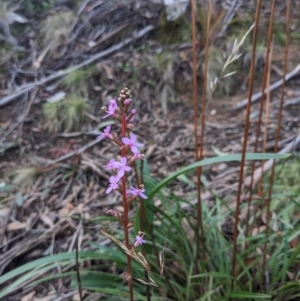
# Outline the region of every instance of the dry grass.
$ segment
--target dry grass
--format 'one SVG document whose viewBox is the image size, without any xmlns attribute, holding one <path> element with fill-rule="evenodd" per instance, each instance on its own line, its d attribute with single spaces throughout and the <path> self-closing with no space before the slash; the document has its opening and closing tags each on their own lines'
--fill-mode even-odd
<svg viewBox="0 0 300 301">
<path fill-rule="evenodd" d="M 57 132 L 62 130 L 67 131 L 76 130 L 80 130 L 84 123 L 85 119 L 85 115 L 89 107 L 87 100 L 84 98 L 79 97 L 75 94 L 72 94 L 65 99 L 59 102 L 51 103 L 45 103 L 43 107 L 44 117 L 45 115 L 47 129 L 51 132 Z"/>
<path fill-rule="evenodd" d="M 74 11 L 61 11 L 47 17 L 43 23 L 41 29 L 41 35 L 43 42 L 43 47 L 50 47 L 49 53 L 51 57 L 56 58 L 60 58 L 63 54 L 63 49 L 66 42 L 70 34 L 71 27 L 74 17 Z"/>
</svg>

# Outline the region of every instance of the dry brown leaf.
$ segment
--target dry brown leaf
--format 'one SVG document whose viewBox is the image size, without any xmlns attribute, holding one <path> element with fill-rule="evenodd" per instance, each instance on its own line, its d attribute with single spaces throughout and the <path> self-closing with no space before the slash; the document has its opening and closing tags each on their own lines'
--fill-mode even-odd
<svg viewBox="0 0 300 301">
<path fill-rule="evenodd" d="M 34 300 L 32 301 L 51 301 L 55 299 L 56 296 L 57 298 L 57 293 L 51 291 L 47 294 L 49 294 L 49 296 L 41 297 L 43 298 L 39 297 L 34 298 Z"/>
<path fill-rule="evenodd" d="M 27 223 L 22 223 L 18 221 L 14 221 L 16 222 L 9 223 L 7 227 L 7 230 L 10 231 L 14 231 L 24 229 L 27 227 Z"/>
<path fill-rule="evenodd" d="M 145 156 L 148 157 L 150 157 L 154 151 L 157 147 L 156 145 L 152 144 L 153 145 L 149 145 L 146 152 Z"/>
<path fill-rule="evenodd" d="M 83 213 L 83 209 L 85 205 L 86 204 L 82 203 L 77 206 L 75 211 L 77 212 L 75 213 Z"/>
<path fill-rule="evenodd" d="M 210 151 L 204 150 L 202 152 L 202 157 L 205 157 L 213 155 L 212 154 Z M 200 156 L 200 150 L 198 153 L 198 156 Z"/>
<path fill-rule="evenodd" d="M 120 212 L 124 212 L 124 210 L 123 206 L 117 206 L 115 207 L 116 211 Z"/>
<path fill-rule="evenodd" d="M 21 301 L 32 301 L 34 296 L 36 292 L 34 291 L 31 292 L 21 298 Z"/>
<path fill-rule="evenodd" d="M 286 272 L 290 280 L 298 280 L 296 279 L 295 278 L 295 274 L 291 272 L 288 271 Z"/>
<path fill-rule="evenodd" d="M 41 217 L 41 219 L 44 223 L 46 225 L 50 227 L 51 229 L 54 228 L 54 224 L 50 217 L 44 214 L 41 214 L 40 219 Z"/>
<path fill-rule="evenodd" d="M 80 301 L 81 300 L 80 297 L 79 293 L 75 294 L 72 298 L 72 301 Z"/>
<path fill-rule="evenodd" d="M 60 218 L 62 218 L 68 216 L 71 211 L 71 210 L 65 207 L 66 208 L 61 208 L 63 209 L 59 210 L 58 214 Z"/>
<path fill-rule="evenodd" d="M 299 237 L 298 236 L 294 238 L 290 243 L 291 248 L 296 248 L 298 246 L 299 242 Z"/>
<path fill-rule="evenodd" d="M 255 236 L 260 233 L 265 231 L 266 230 L 266 226 L 264 225 L 262 225 L 262 226 L 254 228 L 252 231 L 252 236 Z"/>
<path fill-rule="evenodd" d="M 68 210 L 73 210 L 74 208 L 74 206 L 70 203 L 66 203 L 65 208 L 70 209 Z"/>
<path fill-rule="evenodd" d="M 186 235 L 186 236 L 189 240 L 193 240 L 195 237 L 195 233 L 193 229 L 191 227 L 187 219 L 185 218 L 184 217 L 181 221 L 181 225 L 183 230 Z"/>
<path fill-rule="evenodd" d="M 54 201 L 59 198 L 59 194 L 55 194 L 53 195 L 47 200 L 47 204 L 50 204 Z"/>
</svg>

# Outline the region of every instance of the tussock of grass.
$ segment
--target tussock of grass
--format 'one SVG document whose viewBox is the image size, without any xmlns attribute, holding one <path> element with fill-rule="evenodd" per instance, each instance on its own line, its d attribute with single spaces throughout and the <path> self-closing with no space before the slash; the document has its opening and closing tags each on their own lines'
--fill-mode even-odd
<svg viewBox="0 0 300 301">
<path fill-rule="evenodd" d="M 64 86 L 65 86 L 72 92 L 70 93 L 75 93 L 84 97 L 86 97 L 88 93 L 88 87 L 87 80 L 93 76 L 96 72 L 96 68 L 92 67 L 84 69 L 78 69 L 71 72 L 64 78 Z"/>
<path fill-rule="evenodd" d="M 59 58 L 62 53 L 61 51 L 70 33 L 71 26 L 74 18 L 74 11 L 60 11 L 56 13 L 47 17 L 42 26 L 41 31 L 41 35 L 43 42 L 44 47 L 48 47 L 50 44 L 50 48 L 49 52 L 51 57 L 55 58 Z"/>
<path fill-rule="evenodd" d="M 43 109 L 44 115 L 46 119 L 46 126 L 50 132 L 57 132 L 63 130 L 68 131 L 81 129 L 85 120 L 85 114 L 89 107 L 87 100 L 78 96 L 74 94 L 72 94 L 65 99 L 59 102 L 53 103 L 44 103 Z"/>
<path fill-rule="evenodd" d="M 22 186 L 31 185 L 34 181 L 36 179 L 37 173 L 37 168 L 35 167 L 26 167 L 28 168 L 23 168 L 15 170 L 11 175 L 13 178 L 13 184 L 17 186 Z"/>
</svg>

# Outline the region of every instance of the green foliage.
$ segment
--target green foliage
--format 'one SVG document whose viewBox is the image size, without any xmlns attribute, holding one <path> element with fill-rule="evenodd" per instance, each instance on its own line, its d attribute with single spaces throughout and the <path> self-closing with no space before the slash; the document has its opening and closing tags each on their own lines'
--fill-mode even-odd
<svg viewBox="0 0 300 301">
<path fill-rule="evenodd" d="M 185 16 L 181 16 L 177 19 L 173 21 L 168 21 L 166 17 L 166 12 L 162 11 L 159 22 L 159 27 L 156 34 L 156 39 L 161 43 L 164 45 L 171 45 L 171 44 L 175 45 L 180 43 L 189 42 L 190 42 L 191 32 L 191 27 L 190 23 Z"/>
<path fill-rule="evenodd" d="M 152 197 L 173 180 L 182 174 L 195 169 L 201 166 L 224 162 L 239 161 L 241 160 L 241 154 L 233 154 L 229 155 L 225 155 L 202 160 L 191 164 L 175 172 L 163 180 L 152 190 L 150 195 L 147 197 Z M 258 153 L 250 154 L 252 153 L 247 153 L 245 157 L 246 160 L 253 160 L 257 161 L 258 160 L 279 159 L 288 158 L 289 156 L 290 155 L 282 154 L 262 153 Z"/>
<path fill-rule="evenodd" d="M 87 100 L 78 96 L 74 94 L 72 94 L 63 100 L 58 102 L 50 103 L 48 102 L 43 105 L 43 110 L 46 121 L 47 128 L 52 132 L 56 132 L 62 130 L 70 131 L 71 130 L 80 130 L 82 127 L 85 120 L 85 115 L 89 107 Z"/>
<path fill-rule="evenodd" d="M 87 81 L 94 75 L 96 71 L 96 67 L 91 67 L 89 68 L 82 69 L 77 69 L 67 74 L 67 75 L 64 79 L 64 85 L 72 92 L 70 93 L 75 93 L 82 96 L 86 97 L 88 93 L 87 92 L 88 88 Z"/>
<path fill-rule="evenodd" d="M 174 173 L 159 183 L 150 178 L 149 173 L 145 175 L 145 186 L 150 200 L 146 205 L 146 209 L 153 218 L 148 219 L 148 226 L 146 236 L 151 252 L 146 254 L 146 260 L 150 268 L 149 279 L 145 280 L 143 266 L 140 261 L 134 260 L 132 265 L 135 282 L 135 292 L 136 300 L 146 300 L 145 293 L 145 285 L 151 285 L 153 300 L 227 300 L 231 298 L 242 299 L 269 299 L 274 292 L 272 285 L 279 282 L 283 284 L 281 296 L 286 293 L 288 283 L 284 282 L 287 271 L 296 261 L 300 246 L 294 249 L 289 248 L 288 243 L 293 236 L 299 233 L 300 229 L 286 229 L 284 239 L 278 239 L 278 234 L 274 232 L 269 234 L 268 241 L 276 243 L 276 248 L 270 249 L 270 258 L 268 262 L 268 271 L 272 283 L 264 293 L 256 294 L 253 288 L 257 280 L 251 273 L 250 266 L 244 262 L 245 255 L 263 245 L 266 239 L 263 235 L 253 238 L 247 238 L 250 248 L 243 250 L 246 238 L 240 237 L 238 243 L 240 250 L 237 260 L 239 264 L 235 281 L 235 291 L 231 290 L 231 255 L 232 244 L 226 240 L 222 232 L 222 225 L 225 219 L 234 213 L 221 199 L 216 198 L 216 204 L 210 208 L 203 203 L 202 208 L 208 258 L 198 257 L 196 253 L 197 225 L 195 218 L 196 207 L 190 203 L 190 199 L 181 199 L 169 193 L 163 193 L 169 183 L 181 175 L 200 166 L 221 162 L 237 161 L 241 159 L 241 155 L 237 154 L 207 159 L 192 164 Z M 96 244 L 92 244 L 97 250 L 79 252 L 78 262 L 82 263 L 87 260 L 97 260 L 99 264 L 88 270 L 80 269 L 81 279 L 83 288 L 115 297 L 128 298 L 128 287 L 122 285 L 122 279 L 118 273 L 109 272 L 112 265 L 119 271 L 126 271 L 126 253 L 120 248 L 103 246 Z M 29 263 L 15 269 L 0 277 L 0 285 L 10 281 L 0 292 L 0 299 L 24 285 L 35 285 L 41 282 L 59 277 L 71 277 L 73 287 L 77 286 L 76 273 L 65 268 L 75 265 L 75 253 L 63 253 L 42 258 Z M 246 160 L 258 160 L 274 158 L 284 158 L 288 155 L 268 154 L 247 154 Z M 162 209 L 155 206 L 153 199 L 161 194 Z M 164 210 L 166 201 L 173 200 L 173 210 Z M 260 258 L 256 257 L 251 266 L 260 266 Z M 57 274 L 56 268 L 58 264 L 62 267 L 62 274 Z M 32 283 L 31 279 L 38 274 L 42 276 L 38 280 Z M 55 274 L 42 278 L 44 274 L 55 270 Z M 291 293 L 296 294 L 295 286 L 290 283 Z M 189 211 L 182 210 L 182 204 L 188 205 Z M 200 266 L 208 268 L 198 273 Z M 278 221 L 282 220 L 282 215 L 278 215 Z M 200 265 L 195 265 L 197 257 Z M 199 297 L 199 289 L 203 295 Z"/>
<path fill-rule="evenodd" d="M 276 175 L 274 183 L 274 192 L 281 192 L 288 193 L 291 195 L 298 195 L 299 197 L 300 192 L 300 188 L 298 179 L 300 178 L 300 158 L 295 158 L 295 157 L 290 160 L 286 161 L 285 163 L 280 165 L 278 164 L 275 169 L 275 175 Z"/>
<path fill-rule="evenodd" d="M 24 12 L 26 16 L 31 17 L 38 14 L 44 13 L 50 9 L 53 8 L 53 1 L 49 0 L 42 0 L 44 1 L 36 0 L 24 0 L 21 4 L 20 9 Z"/>
</svg>

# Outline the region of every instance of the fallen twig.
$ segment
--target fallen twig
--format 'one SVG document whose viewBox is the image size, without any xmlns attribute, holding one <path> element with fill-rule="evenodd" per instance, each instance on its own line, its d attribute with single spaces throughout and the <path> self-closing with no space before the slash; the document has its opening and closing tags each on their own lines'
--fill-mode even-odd
<svg viewBox="0 0 300 301">
<path fill-rule="evenodd" d="M 256 185 L 259 180 L 263 175 L 265 172 L 272 168 L 272 166 L 274 163 L 274 159 L 270 159 L 264 163 L 263 168 L 261 166 L 257 168 L 254 172 L 253 177 L 253 185 Z M 300 135 L 297 136 L 297 137 L 282 149 L 279 153 L 280 154 L 285 154 L 289 152 L 299 144 L 300 144 Z M 251 176 L 249 176 L 244 180 L 244 184 L 246 187 L 250 187 L 251 183 Z"/>
<path fill-rule="evenodd" d="M 294 105 L 300 103 L 300 97 L 298 97 L 287 101 L 284 103 L 284 107 L 291 106 L 289 105 Z"/>
<path fill-rule="evenodd" d="M 36 82 L 25 84 L 19 87 L 17 91 L 16 91 L 10 95 L 5 97 L 0 100 L 0 107 L 1 107 L 16 99 L 24 94 L 34 90 L 37 86 L 41 86 L 47 83 L 62 77 L 74 71 L 90 64 L 115 52 L 128 45 L 135 40 L 142 37 L 153 30 L 155 26 L 149 25 L 139 31 L 136 35 L 131 38 L 126 39 L 120 43 L 109 48 L 101 52 L 94 55 L 87 60 L 73 67 L 67 68 L 69 69 L 59 71 L 52 75 Z"/>
<path fill-rule="evenodd" d="M 297 67 L 285 76 L 285 81 L 287 81 L 300 74 L 300 63 Z M 271 85 L 270 85 L 269 89 L 265 89 L 264 93 L 265 95 L 268 91 L 272 91 L 279 87 L 283 84 L 283 79 L 282 79 L 278 81 Z M 245 99 L 232 108 L 233 111 L 242 109 L 246 107 L 247 105 L 248 99 Z M 251 101 L 252 104 L 258 101 L 262 96 L 262 92 L 258 92 L 252 96 Z"/>
<path fill-rule="evenodd" d="M 66 160 L 74 156 L 82 153 L 89 148 L 97 144 L 101 141 L 103 140 L 103 138 L 99 138 L 101 139 L 94 140 L 82 147 L 77 150 L 70 152 L 52 161 L 46 166 L 43 167 L 43 169 L 44 169 L 50 166 L 54 165 L 58 163 Z"/>
<path fill-rule="evenodd" d="M 63 133 L 57 134 L 57 137 L 70 138 L 79 137 L 84 135 L 91 136 L 99 136 L 101 133 L 101 131 L 95 130 L 91 130 L 93 131 L 83 132 L 79 132 Z"/>
</svg>

